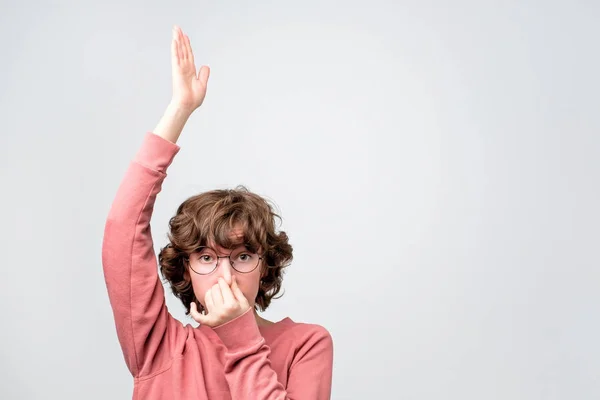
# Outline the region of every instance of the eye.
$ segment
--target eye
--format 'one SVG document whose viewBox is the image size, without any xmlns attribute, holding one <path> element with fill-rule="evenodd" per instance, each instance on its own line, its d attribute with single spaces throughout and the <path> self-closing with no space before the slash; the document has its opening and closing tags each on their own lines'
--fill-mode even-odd
<svg viewBox="0 0 600 400">
<path fill-rule="evenodd" d="M 213 258 L 209 255 L 201 255 L 199 258 L 200 261 L 203 262 L 210 262 L 212 259 Z"/>
</svg>

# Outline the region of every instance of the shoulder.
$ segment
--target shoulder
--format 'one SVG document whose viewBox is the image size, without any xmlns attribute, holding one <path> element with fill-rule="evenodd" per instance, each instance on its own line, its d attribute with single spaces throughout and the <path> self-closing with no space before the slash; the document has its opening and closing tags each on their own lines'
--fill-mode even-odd
<svg viewBox="0 0 600 400">
<path fill-rule="evenodd" d="M 319 368 L 326 370 L 331 370 L 333 362 L 333 339 L 331 334 L 328 329 L 321 325 L 312 323 L 294 322 L 290 320 L 286 333 L 288 340 L 292 340 L 293 355 L 290 368 L 309 368 L 312 370 Z"/>
<path fill-rule="evenodd" d="M 323 349 L 333 349 L 333 338 L 329 330 L 323 326 L 318 324 L 302 322 L 295 322 L 289 319 L 287 332 L 294 337 L 294 339 L 299 347 L 307 348 L 316 347 Z"/>
</svg>

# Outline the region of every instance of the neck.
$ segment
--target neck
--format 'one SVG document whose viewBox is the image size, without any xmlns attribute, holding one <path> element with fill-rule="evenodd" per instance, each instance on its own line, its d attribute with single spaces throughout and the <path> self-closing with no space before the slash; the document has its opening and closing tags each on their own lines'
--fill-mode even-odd
<svg viewBox="0 0 600 400">
<path fill-rule="evenodd" d="M 266 320 L 259 316 L 256 310 L 254 310 L 254 315 L 258 326 L 267 326 L 273 324 L 273 322 Z"/>
</svg>

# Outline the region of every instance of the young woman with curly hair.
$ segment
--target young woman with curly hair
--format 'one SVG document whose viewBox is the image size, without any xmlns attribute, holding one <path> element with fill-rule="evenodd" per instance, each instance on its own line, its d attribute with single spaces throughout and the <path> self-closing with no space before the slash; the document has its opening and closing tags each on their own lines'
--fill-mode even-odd
<svg viewBox="0 0 600 400">
<path fill-rule="evenodd" d="M 175 26 L 171 45 L 173 90 L 171 102 L 154 131 L 147 132 L 120 185 L 106 221 L 102 251 L 103 269 L 118 336 L 127 366 L 134 378 L 134 399 L 206 399 L 263 400 L 276 399 L 321 400 L 331 398 L 333 347 L 331 334 L 321 325 L 295 322 L 289 317 L 277 322 L 267 321 L 258 315 L 257 310 L 265 311 L 282 286 L 282 270 L 292 261 L 292 247 L 285 232 L 275 232 L 275 218 L 280 218 L 266 200 L 242 186 L 228 190 L 214 190 L 193 196 L 182 203 L 169 224 L 168 242 L 156 258 L 150 228 L 154 204 L 169 166 L 180 149 L 176 142 L 192 112 L 201 105 L 205 97 L 210 69 L 203 65 L 197 73 L 188 36 Z M 169 314 L 166 306 L 163 287 L 158 272 L 159 264 L 161 272 L 198 326 L 184 325 Z"/>
</svg>

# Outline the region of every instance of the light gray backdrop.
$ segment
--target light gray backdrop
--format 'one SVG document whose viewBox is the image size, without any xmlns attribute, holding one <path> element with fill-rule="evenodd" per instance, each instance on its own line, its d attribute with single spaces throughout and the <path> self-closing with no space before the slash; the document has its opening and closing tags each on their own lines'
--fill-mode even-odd
<svg viewBox="0 0 600 400">
<path fill-rule="evenodd" d="M 598 36 L 599 5 L 591 1 L 303 1 L 138 1 L 2 2 L 0 17 L 1 208 L 2 236 L 0 395 L 2 399 L 125 399 L 131 397 L 132 381 L 119 348 L 101 267 L 101 244 L 105 218 L 120 181 L 145 132 L 154 128 L 170 98 L 170 45 L 172 25 L 178 24 L 189 34 L 198 66 L 209 63 L 212 69 L 207 98 L 186 127 L 179 142 L 181 147 L 157 202 L 152 226 L 156 247 L 166 244 L 167 222 L 184 199 L 201 191 L 243 184 L 276 202 L 295 250 L 295 260 L 285 279 L 285 293 L 264 315 L 267 319 L 319 323 L 330 330 L 335 344 L 333 399 L 596 399 L 600 398 L 599 247 L 600 202 Z M 170 294 L 167 300 L 172 313 L 183 320 L 183 309 Z M 228 150 L 245 148 L 246 159 L 231 158 Z"/>
</svg>

